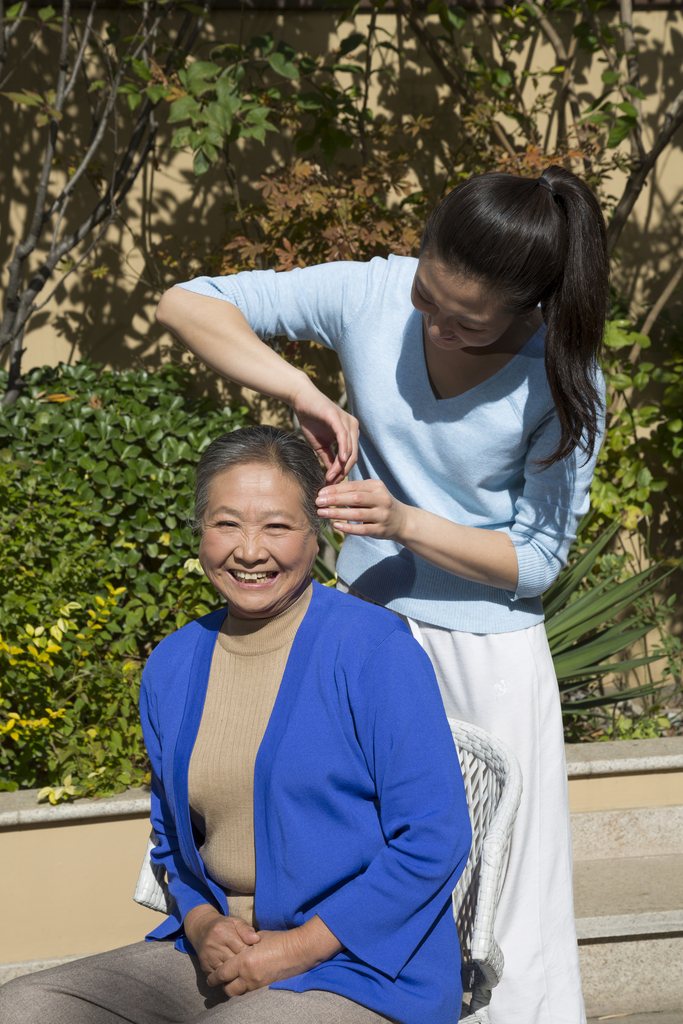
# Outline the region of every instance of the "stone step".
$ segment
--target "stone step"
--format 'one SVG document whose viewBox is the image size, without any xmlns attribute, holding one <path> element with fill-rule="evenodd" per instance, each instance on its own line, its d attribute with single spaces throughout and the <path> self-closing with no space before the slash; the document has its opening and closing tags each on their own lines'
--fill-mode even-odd
<svg viewBox="0 0 683 1024">
<path fill-rule="evenodd" d="M 574 864 L 575 910 L 584 995 L 588 1017 L 620 1022 L 621 1014 L 625 1024 L 640 1024 L 635 1015 L 645 1011 L 663 1011 L 653 1015 L 653 1024 L 659 1019 L 664 1024 L 683 1024 L 683 1015 L 678 1008 L 683 1006 L 683 853 L 669 855 L 607 858 L 578 861 Z M 649 1024 L 649 1015 L 643 1018 L 643 1024 Z"/>
<path fill-rule="evenodd" d="M 683 935 L 683 854 L 666 856 L 632 857 L 579 861 L 574 864 L 574 898 L 579 942 L 589 940 Z"/>
<path fill-rule="evenodd" d="M 612 1024 L 646 1024 L 683 1024 L 683 1008 L 671 1011 L 636 1013 L 621 1013 L 607 1014 L 597 1017 L 588 1017 L 588 1024 L 597 1024 L 597 1022 L 608 1021 Z"/>
</svg>

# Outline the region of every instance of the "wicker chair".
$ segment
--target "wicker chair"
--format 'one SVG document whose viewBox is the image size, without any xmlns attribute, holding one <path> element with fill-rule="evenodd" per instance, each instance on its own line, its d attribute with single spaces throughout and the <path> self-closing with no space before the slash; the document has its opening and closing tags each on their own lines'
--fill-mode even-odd
<svg viewBox="0 0 683 1024">
<path fill-rule="evenodd" d="M 464 1004 L 460 1024 L 489 1024 L 488 1006 L 492 990 L 502 978 L 504 958 L 492 932 L 508 853 L 511 833 L 522 793 L 522 775 L 517 759 L 504 743 L 478 727 L 462 721 L 449 719 L 451 730 L 458 750 L 472 826 L 472 846 L 466 866 L 453 892 L 453 907 L 461 950 L 463 990 L 473 992 L 469 1006 Z"/>
<path fill-rule="evenodd" d="M 522 790 L 521 770 L 515 757 L 506 745 L 480 728 L 462 721 L 448 720 L 458 750 L 472 826 L 472 846 L 466 866 L 453 893 L 453 907 L 461 948 L 463 989 L 473 993 L 469 1007 L 464 1004 L 460 1024 L 489 1024 L 488 1005 L 492 989 L 501 979 L 503 967 L 503 955 L 493 935 L 493 927 L 510 837 Z M 167 914 L 172 909 L 173 899 L 167 888 L 164 869 L 151 861 L 150 853 L 158 841 L 152 829 L 133 900 L 144 906 Z"/>
</svg>

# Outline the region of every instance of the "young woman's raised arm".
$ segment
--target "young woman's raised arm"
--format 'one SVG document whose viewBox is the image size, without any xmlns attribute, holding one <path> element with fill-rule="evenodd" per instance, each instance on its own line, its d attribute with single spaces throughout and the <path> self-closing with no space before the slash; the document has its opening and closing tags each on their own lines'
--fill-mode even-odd
<svg viewBox="0 0 683 1024">
<path fill-rule="evenodd" d="M 171 331 L 204 363 L 231 381 L 287 403 L 296 413 L 307 441 L 324 462 L 328 483 L 341 481 L 356 462 L 358 446 L 358 422 L 318 390 L 305 373 L 286 362 L 256 335 L 239 309 L 230 302 L 198 294 L 175 286 L 164 294 L 157 310 L 157 320 Z"/>
</svg>

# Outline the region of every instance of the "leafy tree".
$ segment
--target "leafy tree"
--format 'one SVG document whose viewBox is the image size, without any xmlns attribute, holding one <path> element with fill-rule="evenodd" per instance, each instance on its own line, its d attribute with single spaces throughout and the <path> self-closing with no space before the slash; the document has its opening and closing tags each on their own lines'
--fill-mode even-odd
<svg viewBox="0 0 683 1024">
<path fill-rule="evenodd" d="M 119 217 L 122 205 L 153 150 L 158 127 L 155 109 L 166 90 L 153 81 L 149 66 L 158 67 L 161 75 L 183 65 L 205 20 L 194 4 L 183 2 L 149 3 L 144 0 L 128 0 L 127 36 L 114 23 L 98 27 L 97 0 L 93 0 L 85 22 L 76 16 L 70 0 L 63 0 L 60 13 L 51 5 L 39 8 L 33 17 L 26 0 L 5 8 L 4 0 L 0 0 L 0 90 L 21 74 L 23 62 L 36 52 L 41 54 L 41 81 L 32 89 L 4 93 L 5 98 L 24 111 L 26 132 L 32 117 L 42 136 L 42 165 L 22 234 L 11 255 L 0 332 L 0 353 L 9 346 L 9 374 L 3 403 L 15 401 L 21 388 L 21 365 L 24 333 L 30 317 L 44 306 L 69 275 L 82 268 L 109 225 Z M 58 268 L 63 273 L 47 299 L 37 299 Z M 175 12 L 185 12 L 179 30 L 171 36 L 168 27 Z M 131 75 L 147 80 L 142 91 L 131 80 Z M 81 137 L 82 124 L 90 122 L 88 137 Z M 72 216 L 72 210 L 85 207 L 87 214 Z M 100 268 L 90 267 L 90 272 L 96 277 Z M 43 84 L 46 78 L 53 83 L 46 89 Z"/>
</svg>

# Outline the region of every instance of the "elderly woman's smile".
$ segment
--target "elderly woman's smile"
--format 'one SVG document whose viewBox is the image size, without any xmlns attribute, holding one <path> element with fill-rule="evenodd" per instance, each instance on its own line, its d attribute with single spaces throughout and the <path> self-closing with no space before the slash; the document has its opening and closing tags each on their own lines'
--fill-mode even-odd
<svg viewBox="0 0 683 1024">
<path fill-rule="evenodd" d="M 310 572 L 318 550 L 316 534 L 303 507 L 301 489 L 294 478 L 269 463 L 244 463 L 215 474 L 211 482 L 206 511 L 203 518 L 199 558 L 209 581 L 226 598 L 233 616 L 244 618 L 261 618 L 276 615 L 294 602 L 308 585 Z"/>
</svg>

